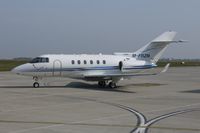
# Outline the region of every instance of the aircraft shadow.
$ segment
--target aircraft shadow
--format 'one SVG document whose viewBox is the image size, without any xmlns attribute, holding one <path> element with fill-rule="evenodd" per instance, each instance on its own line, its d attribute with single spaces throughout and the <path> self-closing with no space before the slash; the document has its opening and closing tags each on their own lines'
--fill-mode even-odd
<svg viewBox="0 0 200 133">
<path fill-rule="evenodd" d="M 200 89 L 195 89 L 197 90 L 191 90 L 181 91 L 181 93 L 200 93 Z"/>
<path fill-rule="evenodd" d="M 64 86 L 41 86 L 38 88 L 34 88 L 31 86 L 0 86 L 0 88 L 10 88 L 21 89 L 25 88 L 30 89 L 30 88 L 34 89 L 47 88 L 69 88 L 80 89 L 91 90 L 106 91 L 114 92 L 129 93 L 136 93 L 132 91 L 128 91 L 119 89 L 119 88 L 123 88 L 124 87 L 118 86 L 118 88 L 113 88 L 113 89 L 108 87 L 102 88 L 100 87 L 96 84 L 89 84 L 81 82 L 70 82 L 70 83 Z"/>
<path fill-rule="evenodd" d="M 66 87 L 78 89 L 94 90 L 101 91 L 108 91 L 115 92 L 130 93 L 136 93 L 132 91 L 128 91 L 120 89 L 120 88 L 124 88 L 121 86 L 116 87 L 118 88 L 112 88 L 106 87 L 104 88 L 100 87 L 96 84 L 90 84 L 82 82 L 72 82 L 68 84 L 64 87 Z"/>
<path fill-rule="evenodd" d="M 70 82 L 70 83 L 64 86 L 40 86 L 40 88 L 70 88 L 79 89 L 92 90 L 113 92 L 130 93 L 137 93 L 133 91 L 127 91 L 126 88 L 133 87 L 145 87 L 158 86 L 165 85 L 167 84 L 151 83 L 140 83 L 128 84 L 124 86 L 119 86 L 116 88 L 112 88 L 106 87 L 104 88 L 100 87 L 95 83 L 96 84 L 92 84 L 81 82 Z M 31 86 L 0 86 L 0 88 L 16 88 L 14 89 L 20 88 L 18 89 L 23 88 L 27 88 L 40 89 L 38 88 L 34 88 Z M 196 90 L 192 91 L 186 91 L 184 92 L 196 93 L 200 93 L 200 90 Z"/>
<path fill-rule="evenodd" d="M 130 86 L 137 87 L 149 87 L 160 86 L 167 85 L 167 84 L 153 83 L 134 83 L 132 84 L 127 84 L 126 87 L 132 87 Z"/>
</svg>

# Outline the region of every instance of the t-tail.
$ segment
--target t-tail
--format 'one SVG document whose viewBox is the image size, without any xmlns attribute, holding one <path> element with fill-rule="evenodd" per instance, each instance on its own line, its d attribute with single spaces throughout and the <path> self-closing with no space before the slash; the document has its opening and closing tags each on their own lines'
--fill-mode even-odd
<svg viewBox="0 0 200 133">
<path fill-rule="evenodd" d="M 162 34 L 146 45 L 138 50 L 139 51 L 134 52 L 132 56 L 139 60 L 144 60 L 150 62 L 155 63 L 159 60 L 163 53 L 166 49 L 168 45 L 168 44 L 176 42 L 181 42 L 179 41 L 175 41 L 173 40 L 176 35 L 176 32 L 172 31 L 167 31 Z"/>
</svg>

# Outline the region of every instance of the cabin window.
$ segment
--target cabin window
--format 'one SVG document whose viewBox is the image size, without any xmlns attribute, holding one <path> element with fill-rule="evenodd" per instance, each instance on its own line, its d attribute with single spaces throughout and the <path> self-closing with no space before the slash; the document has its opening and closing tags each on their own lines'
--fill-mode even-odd
<svg viewBox="0 0 200 133">
<path fill-rule="evenodd" d="M 75 64 L 75 61 L 73 60 L 72 59 L 71 64 Z"/>
<path fill-rule="evenodd" d="M 94 61 L 90 60 L 90 64 L 93 64 L 93 62 Z"/>
<path fill-rule="evenodd" d="M 96 64 L 100 64 L 100 61 L 99 60 L 95 61 L 98 63 Z"/>
<path fill-rule="evenodd" d="M 49 58 L 41 57 L 37 57 L 33 59 L 29 62 L 32 63 L 48 63 L 49 62 Z"/>
<path fill-rule="evenodd" d="M 79 64 L 81 64 L 81 61 L 79 60 L 76 62 Z"/>
<path fill-rule="evenodd" d="M 49 62 L 49 58 L 46 58 L 46 62 L 48 63 Z"/>
<path fill-rule="evenodd" d="M 40 58 L 41 62 L 46 62 L 46 58 L 41 58 L 41 60 Z"/>
<path fill-rule="evenodd" d="M 49 58 L 41 58 L 41 62 L 46 63 L 48 63 L 49 62 Z"/>
<path fill-rule="evenodd" d="M 103 64 L 106 64 L 106 62 L 107 61 L 103 60 Z"/>
<path fill-rule="evenodd" d="M 87 64 L 87 62 L 88 61 L 84 60 L 84 64 Z"/>
</svg>

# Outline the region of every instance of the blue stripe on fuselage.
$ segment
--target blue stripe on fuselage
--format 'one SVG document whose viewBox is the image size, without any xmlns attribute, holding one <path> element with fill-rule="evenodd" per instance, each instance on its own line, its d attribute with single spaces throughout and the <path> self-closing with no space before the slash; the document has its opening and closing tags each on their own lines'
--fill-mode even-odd
<svg viewBox="0 0 200 133">
<path fill-rule="evenodd" d="M 25 72 L 51 72 L 55 71 L 53 72 L 60 71 L 81 71 L 96 70 L 118 70 L 119 68 L 119 66 L 103 66 L 99 67 L 90 67 L 74 68 L 65 68 L 59 69 L 61 68 L 57 69 L 59 68 L 54 69 L 52 68 L 48 69 L 48 68 L 36 70 L 37 69 L 33 69 L 24 71 Z M 130 66 L 122 69 L 126 70 L 141 69 L 148 69 L 156 67 L 155 65 L 145 65 L 141 66 Z"/>
</svg>

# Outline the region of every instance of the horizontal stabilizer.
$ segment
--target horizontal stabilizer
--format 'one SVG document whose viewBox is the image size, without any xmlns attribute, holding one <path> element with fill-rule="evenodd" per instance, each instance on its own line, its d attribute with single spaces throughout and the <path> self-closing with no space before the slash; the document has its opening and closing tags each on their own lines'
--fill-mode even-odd
<svg viewBox="0 0 200 133">
<path fill-rule="evenodd" d="M 168 63 L 161 72 L 161 73 L 165 73 L 168 69 L 170 65 L 170 63 Z"/>
</svg>

